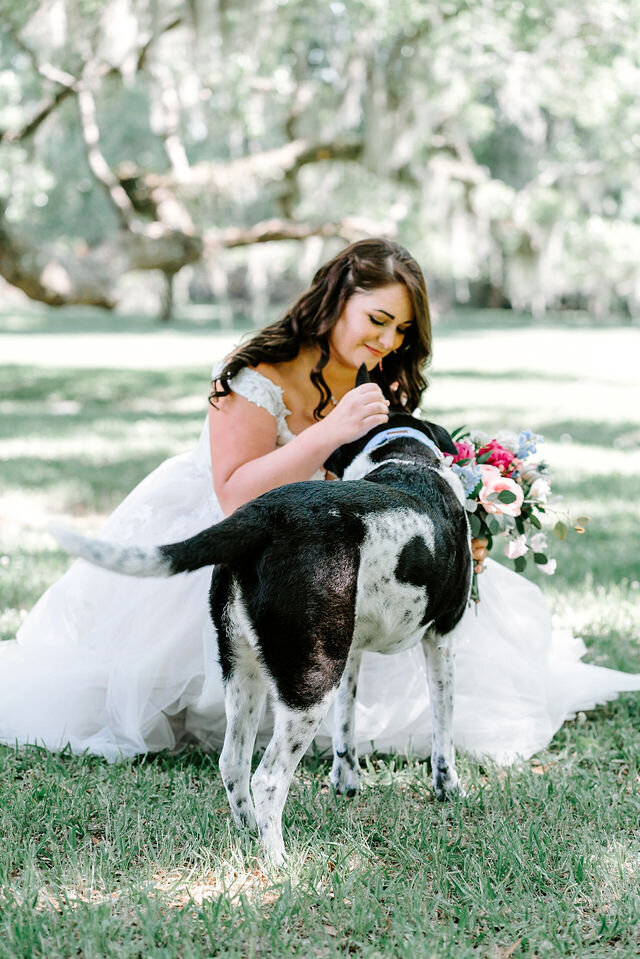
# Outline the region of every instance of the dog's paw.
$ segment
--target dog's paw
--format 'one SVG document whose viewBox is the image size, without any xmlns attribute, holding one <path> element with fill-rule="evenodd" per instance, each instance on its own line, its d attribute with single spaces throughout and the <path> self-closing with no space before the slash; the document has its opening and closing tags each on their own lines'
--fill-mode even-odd
<svg viewBox="0 0 640 959">
<path fill-rule="evenodd" d="M 266 819 L 259 821 L 258 826 L 259 837 L 262 845 L 265 859 L 265 864 L 267 867 L 278 868 L 284 866 L 287 858 L 280 824 L 275 822 L 274 818 L 268 817 Z"/>
<path fill-rule="evenodd" d="M 447 765 L 444 757 L 440 756 L 433 762 L 433 787 L 437 801 L 446 801 L 464 797 L 464 792 L 460 785 L 455 767 Z"/>
<path fill-rule="evenodd" d="M 265 866 L 267 870 L 278 870 L 285 866 L 287 859 L 287 855 L 284 849 L 273 849 L 265 847 L 264 851 L 265 857 Z"/>
<path fill-rule="evenodd" d="M 441 802 L 450 801 L 465 798 L 466 793 L 457 781 L 455 785 L 437 785 L 434 781 L 434 791 L 437 800 Z"/>
<path fill-rule="evenodd" d="M 345 795 L 351 798 L 355 796 L 359 789 L 360 783 L 360 776 L 357 761 L 353 753 L 345 750 L 344 755 L 338 752 L 334 755 L 334 759 L 331 774 L 331 782 L 337 794 L 341 795 Z"/>
<path fill-rule="evenodd" d="M 258 828 L 254 809 L 251 800 L 240 798 L 240 801 L 230 801 L 230 805 L 233 819 L 238 829 L 256 832 Z"/>
</svg>

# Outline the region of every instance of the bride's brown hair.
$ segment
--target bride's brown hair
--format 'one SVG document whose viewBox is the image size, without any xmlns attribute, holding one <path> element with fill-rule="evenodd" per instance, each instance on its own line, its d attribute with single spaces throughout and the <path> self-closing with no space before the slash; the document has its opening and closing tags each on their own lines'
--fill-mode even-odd
<svg viewBox="0 0 640 959">
<path fill-rule="evenodd" d="M 423 274 L 417 263 L 404 247 L 390 240 L 378 237 L 354 242 L 318 270 L 309 289 L 296 302 L 283 318 L 260 331 L 230 357 L 214 382 L 209 401 L 214 406 L 217 399 L 230 394 L 229 380 L 244 367 L 254 367 L 263 362 L 276 364 L 293 360 L 302 346 L 316 345 L 319 349 L 318 359 L 309 376 L 321 396 L 313 414 L 317 420 L 332 398 L 322 372 L 330 357 L 329 334 L 341 315 L 347 301 L 353 293 L 387 286 L 394 283 L 402 283 L 407 289 L 412 306 L 413 322 L 405 334 L 401 346 L 383 359 L 381 369 L 377 367 L 369 374 L 393 405 L 403 404 L 413 411 L 428 383 L 422 372 L 431 357 L 431 330 L 427 291 Z"/>
</svg>

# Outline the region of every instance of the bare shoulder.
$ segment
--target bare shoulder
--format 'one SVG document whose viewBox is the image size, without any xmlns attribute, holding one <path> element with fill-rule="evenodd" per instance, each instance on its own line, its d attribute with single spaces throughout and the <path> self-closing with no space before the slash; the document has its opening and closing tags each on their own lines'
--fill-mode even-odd
<svg viewBox="0 0 640 959">
<path fill-rule="evenodd" d="M 255 367 L 256 371 L 273 382 L 284 390 L 290 389 L 298 385 L 308 377 L 308 372 L 303 364 L 301 364 L 299 356 L 288 362 L 274 364 L 264 362 L 259 364 Z"/>
</svg>

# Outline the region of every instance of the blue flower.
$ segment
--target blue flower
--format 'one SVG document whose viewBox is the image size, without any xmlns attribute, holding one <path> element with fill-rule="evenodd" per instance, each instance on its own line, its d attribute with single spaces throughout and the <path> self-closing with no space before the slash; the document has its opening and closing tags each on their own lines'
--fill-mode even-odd
<svg viewBox="0 0 640 959">
<path fill-rule="evenodd" d="M 519 435 L 518 440 L 518 449 L 516 454 L 519 459 L 525 459 L 529 456 L 536 453 L 538 444 L 542 442 L 544 438 L 542 435 L 533 433 L 531 430 L 522 430 Z"/>
<path fill-rule="evenodd" d="M 470 496 L 473 491 L 481 481 L 482 475 L 480 469 L 475 463 L 462 466 L 456 463 L 452 465 L 452 469 L 460 479 L 463 485 L 466 496 Z"/>
</svg>

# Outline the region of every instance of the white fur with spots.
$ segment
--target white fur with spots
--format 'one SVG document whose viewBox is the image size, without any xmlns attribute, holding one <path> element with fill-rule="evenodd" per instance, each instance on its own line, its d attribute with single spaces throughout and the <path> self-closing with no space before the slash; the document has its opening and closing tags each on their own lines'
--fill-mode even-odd
<svg viewBox="0 0 640 959">
<path fill-rule="evenodd" d="M 421 641 L 425 631 L 423 620 L 427 598 L 425 588 L 397 581 L 395 571 L 401 550 L 414 536 L 421 536 L 429 552 L 434 553 L 434 525 L 430 518 L 408 509 L 394 509 L 384 513 L 378 513 L 365 518 L 366 532 L 361 548 L 355 608 L 356 622 L 353 644 L 355 648 L 364 648 L 382 653 L 395 653 L 410 647 Z"/>
<path fill-rule="evenodd" d="M 119 545 L 99 539 L 89 538 L 64 527 L 53 524 L 48 529 L 66 551 L 103 568 L 126 575 L 167 577 L 173 575 L 171 561 L 156 547 L 145 548 Z"/>
<path fill-rule="evenodd" d="M 237 584 L 226 612 L 226 628 L 232 652 L 233 668 L 225 683 L 225 708 L 227 724 L 219 766 L 234 820 L 239 827 L 257 830 L 267 856 L 274 865 L 281 865 L 285 855 L 282 833 L 282 813 L 295 770 L 311 742 L 335 695 L 335 688 L 310 709 L 292 709 L 279 699 L 276 687 L 256 647 L 257 640 Z M 258 726 L 267 694 L 272 702 L 274 714 L 274 730 L 262 760 L 251 779 L 251 763 Z"/>
<path fill-rule="evenodd" d="M 355 729 L 355 705 L 359 670 L 363 651 L 352 647 L 338 690 L 334 706 L 333 761 L 331 776 L 331 781 L 338 794 L 355 795 L 359 787 L 360 780 Z"/>
</svg>

